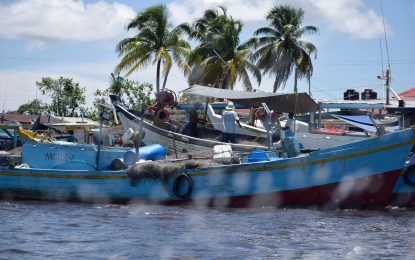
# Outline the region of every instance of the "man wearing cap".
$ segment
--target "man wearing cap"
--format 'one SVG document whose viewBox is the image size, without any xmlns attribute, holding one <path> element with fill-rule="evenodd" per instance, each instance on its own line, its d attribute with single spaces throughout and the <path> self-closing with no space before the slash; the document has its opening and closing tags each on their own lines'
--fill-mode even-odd
<svg viewBox="0 0 415 260">
<path fill-rule="evenodd" d="M 234 107 L 233 103 L 228 103 L 227 107 L 226 105 L 225 111 L 222 114 L 222 121 L 224 130 L 223 132 L 222 139 L 221 141 L 226 143 L 230 141 L 232 143 L 236 143 L 236 129 L 235 122 L 241 127 L 238 116 L 237 115 L 235 111 L 234 113 Z"/>
</svg>

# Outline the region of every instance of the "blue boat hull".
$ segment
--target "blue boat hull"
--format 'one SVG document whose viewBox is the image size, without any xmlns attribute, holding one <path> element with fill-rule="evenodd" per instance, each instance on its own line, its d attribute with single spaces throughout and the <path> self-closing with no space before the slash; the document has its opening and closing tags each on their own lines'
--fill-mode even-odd
<svg viewBox="0 0 415 260">
<path fill-rule="evenodd" d="M 91 171 L 36 169 L 0 169 L 0 192 L 3 198 L 28 198 L 63 201 L 112 202 L 125 202 L 136 201 L 166 204 L 188 204 L 219 207 L 302 206 L 361 208 L 382 207 L 388 204 L 393 189 L 406 158 L 413 145 L 413 129 L 324 150 L 313 152 L 306 156 L 272 161 L 199 168 L 184 170 L 172 177 L 164 180 L 150 178 L 131 180 L 126 171 Z"/>
<path fill-rule="evenodd" d="M 409 174 L 405 176 L 401 173 L 393 190 L 393 192 L 391 196 L 390 204 L 395 206 L 404 207 L 414 207 L 415 205 L 415 174 Z"/>
</svg>

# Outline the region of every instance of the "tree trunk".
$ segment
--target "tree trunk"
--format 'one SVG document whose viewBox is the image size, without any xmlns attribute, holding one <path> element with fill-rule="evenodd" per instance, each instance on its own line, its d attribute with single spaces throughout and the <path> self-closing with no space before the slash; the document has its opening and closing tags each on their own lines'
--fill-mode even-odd
<svg viewBox="0 0 415 260">
<path fill-rule="evenodd" d="M 297 68 L 295 68 L 295 73 L 294 77 L 295 75 L 294 82 L 294 93 L 298 93 L 297 82 L 298 75 Z"/>
<path fill-rule="evenodd" d="M 166 74 L 164 78 L 162 89 L 165 89 L 165 87 L 167 80 L 171 67 L 167 69 L 169 70 L 166 71 Z"/>
<path fill-rule="evenodd" d="M 161 60 L 158 60 L 157 63 L 157 68 L 156 83 L 156 92 L 158 93 L 160 90 L 160 72 Z"/>
</svg>

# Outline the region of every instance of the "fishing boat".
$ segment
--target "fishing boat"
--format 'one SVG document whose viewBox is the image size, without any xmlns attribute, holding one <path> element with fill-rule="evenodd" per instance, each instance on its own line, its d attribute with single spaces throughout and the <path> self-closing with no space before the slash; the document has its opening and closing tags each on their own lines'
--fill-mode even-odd
<svg viewBox="0 0 415 260">
<path fill-rule="evenodd" d="M 316 129 L 310 129 L 308 124 L 298 120 L 295 120 L 295 129 L 296 137 L 301 144 L 305 147 L 312 148 L 318 148 L 322 149 L 336 146 L 365 139 L 368 137 L 364 132 L 347 131 L 333 128 L 328 129 L 324 128 Z M 256 125 L 254 126 L 241 122 L 241 128 L 236 128 L 237 134 L 249 136 L 253 136 L 267 138 L 267 132 L 260 120 L 256 120 Z M 223 125 L 221 115 L 216 114 L 211 104 L 205 103 L 207 116 L 209 119 L 210 124 L 215 129 L 222 132 L 223 130 Z M 280 123 L 283 128 L 285 126 L 286 120 L 282 120 Z M 218 90 L 218 92 L 222 92 L 224 90 Z M 222 93 L 220 96 L 224 96 Z"/>
<path fill-rule="evenodd" d="M 414 142 L 414 129 L 405 130 L 344 145 L 303 154 L 290 154 L 291 142 L 287 141 L 287 149 L 275 152 L 265 152 L 266 156 L 240 155 L 240 162 L 232 161 L 226 162 L 211 158 L 197 161 L 175 160 L 139 161 L 129 165 L 127 169 L 111 170 L 111 162 L 132 152 L 116 148 L 112 151 L 107 151 L 107 155 L 102 155 L 99 163 L 94 163 L 94 155 L 99 154 L 95 146 L 87 147 L 83 145 L 71 144 L 68 148 L 55 144 L 23 144 L 21 162 L 17 163 L 13 160 L 3 160 L 0 170 L 0 194 L 3 199 L 19 198 L 62 201 L 111 202 L 136 202 L 166 204 L 191 204 L 200 206 L 231 207 L 287 206 L 294 207 L 306 207 L 311 206 L 324 207 L 361 208 L 384 207 L 387 203 L 405 160 Z M 227 157 L 229 150 L 225 150 L 222 159 Z"/>
</svg>

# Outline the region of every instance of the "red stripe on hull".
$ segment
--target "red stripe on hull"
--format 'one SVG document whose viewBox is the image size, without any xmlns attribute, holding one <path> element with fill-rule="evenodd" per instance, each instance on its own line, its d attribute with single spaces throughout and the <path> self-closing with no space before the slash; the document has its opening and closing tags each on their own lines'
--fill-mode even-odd
<svg viewBox="0 0 415 260">
<path fill-rule="evenodd" d="M 193 204 L 198 206 L 221 207 L 235 207 L 239 208 L 250 207 L 273 206 L 278 207 L 308 207 L 312 206 L 322 208 L 380 208 L 388 205 L 389 199 L 400 173 L 400 170 L 393 171 L 361 178 L 350 180 L 345 180 L 340 183 L 336 183 L 300 189 L 262 194 L 249 195 L 205 200 L 178 200 L 165 202 L 164 204 Z"/>
<path fill-rule="evenodd" d="M 270 193 L 219 198 L 215 198 L 203 200 L 199 199 L 178 199 L 165 201 L 143 200 L 139 198 L 125 199 L 109 199 L 104 202 L 123 203 L 133 202 L 149 204 L 159 204 L 170 205 L 187 204 L 205 207 L 229 207 L 238 208 L 267 206 L 280 207 L 307 207 L 330 208 L 380 208 L 388 205 L 389 200 L 395 184 L 400 174 L 400 170 L 396 170 L 389 172 L 351 180 L 346 180 L 341 182 L 318 186 L 294 190 L 275 192 Z M 46 196 L 20 193 L 11 192 L 3 192 L 0 197 L 3 199 L 26 199 L 49 200 L 64 200 L 57 198 L 50 198 Z M 63 201 L 86 201 L 76 198 L 68 199 L 68 198 Z M 94 203 L 99 201 L 90 201 Z M 415 201 L 415 196 L 412 200 Z"/>
</svg>

